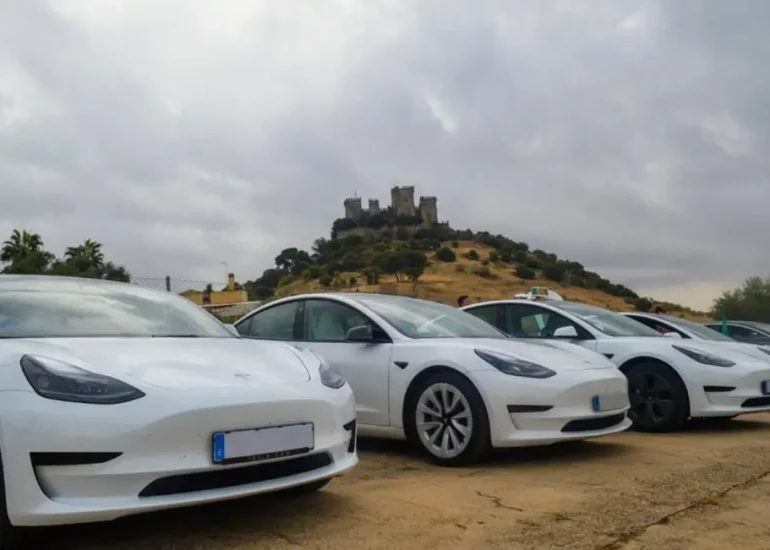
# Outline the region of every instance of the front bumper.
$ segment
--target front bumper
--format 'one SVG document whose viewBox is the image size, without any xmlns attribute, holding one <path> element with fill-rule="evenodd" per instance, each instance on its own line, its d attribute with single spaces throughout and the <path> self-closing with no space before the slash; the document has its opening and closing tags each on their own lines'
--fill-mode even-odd
<svg viewBox="0 0 770 550">
<path fill-rule="evenodd" d="M 588 439 L 609 435 L 627 430 L 632 422 L 626 417 L 629 406 L 627 380 L 616 368 L 567 371 L 559 373 L 555 378 L 541 380 L 523 379 L 487 371 L 474 373 L 478 384 L 483 388 L 489 414 L 491 442 L 494 447 L 514 447 L 547 445 L 563 441 Z M 592 409 L 592 398 L 597 395 L 612 395 L 624 404 L 615 410 L 596 412 Z"/>
<path fill-rule="evenodd" d="M 696 418 L 721 417 L 756 412 L 770 411 L 770 393 L 763 393 L 763 382 L 770 382 L 770 366 L 760 365 L 740 365 L 728 368 L 711 367 L 708 371 L 704 370 L 696 377 L 687 384 L 690 395 L 690 403 L 691 417 Z M 766 384 L 766 391 L 770 389 L 770 384 Z"/>
<path fill-rule="evenodd" d="M 230 499 L 284 489 L 342 474 L 358 464 L 354 435 L 355 404 L 350 389 L 313 391 L 309 385 L 273 387 L 264 396 L 228 389 L 202 392 L 160 392 L 125 405 L 97 406 L 49 401 L 27 391 L 3 392 L 0 396 L 0 437 L 9 519 L 16 526 L 54 525 L 109 520 L 132 514 Z M 315 448 L 306 455 L 224 466 L 212 464 L 212 436 L 214 432 L 307 422 L 314 423 Z"/>
</svg>

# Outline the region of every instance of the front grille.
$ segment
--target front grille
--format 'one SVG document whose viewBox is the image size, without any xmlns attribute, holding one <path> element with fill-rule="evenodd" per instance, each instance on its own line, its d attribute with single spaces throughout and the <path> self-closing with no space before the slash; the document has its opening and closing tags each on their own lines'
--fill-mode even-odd
<svg viewBox="0 0 770 550">
<path fill-rule="evenodd" d="M 625 418 L 625 413 L 622 413 L 613 415 L 601 417 L 580 419 L 568 422 L 561 430 L 563 432 L 575 432 L 594 431 L 606 429 L 621 423 Z"/>
<path fill-rule="evenodd" d="M 246 466 L 230 469 L 219 469 L 212 471 L 163 477 L 155 480 L 149 484 L 139 493 L 139 497 L 151 497 L 172 495 L 232 487 L 278 479 L 316 470 L 333 464 L 330 454 L 324 452 L 276 462 Z"/>
<path fill-rule="evenodd" d="M 760 397 L 750 398 L 744 401 L 741 406 L 744 408 L 757 407 L 761 407 L 770 406 L 770 396 L 766 396 L 764 397 Z"/>
<path fill-rule="evenodd" d="M 347 431 L 351 432 L 351 435 L 347 450 L 348 453 L 354 453 L 356 449 L 357 437 L 356 421 L 355 419 L 343 425 L 343 428 Z"/>
</svg>

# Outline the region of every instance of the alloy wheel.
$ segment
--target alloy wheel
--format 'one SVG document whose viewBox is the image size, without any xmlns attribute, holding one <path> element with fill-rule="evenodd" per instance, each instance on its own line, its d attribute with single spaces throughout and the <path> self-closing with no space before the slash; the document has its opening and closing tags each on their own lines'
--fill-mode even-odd
<svg viewBox="0 0 770 550">
<path fill-rule="evenodd" d="M 470 405 L 463 393 L 453 385 L 443 382 L 439 382 L 427 387 L 421 395 L 417 403 L 415 425 L 418 434 L 425 448 L 432 454 L 440 458 L 449 459 L 456 457 L 464 451 L 470 442 L 473 431 L 473 417 Z"/>
<path fill-rule="evenodd" d="M 631 418 L 643 425 L 650 426 L 661 424 L 668 421 L 675 410 L 674 389 L 668 380 L 663 376 L 657 373 L 647 371 L 629 376 L 629 384 L 630 388 L 629 397 L 631 408 Z"/>
</svg>

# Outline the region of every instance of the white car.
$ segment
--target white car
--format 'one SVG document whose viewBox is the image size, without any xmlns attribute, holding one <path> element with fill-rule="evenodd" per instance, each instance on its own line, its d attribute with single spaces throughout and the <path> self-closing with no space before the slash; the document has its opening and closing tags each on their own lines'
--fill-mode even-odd
<svg viewBox="0 0 770 550">
<path fill-rule="evenodd" d="M 463 311 L 441 304 L 400 296 L 357 293 L 297 295 L 266 304 L 234 324 L 244 338 L 282 340 L 325 357 L 352 386 L 357 405 L 358 430 L 361 435 L 407 439 L 419 445 L 436 464 L 450 466 L 469 464 L 483 459 L 491 447 L 545 445 L 566 440 L 584 439 L 620 432 L 631 426 L 626 414 L 628 407 L 627 382 L 610 361 L 588 350 L 563 351 L 552 346 L 517 341 Z"/>
<path fill-rule="evenodd" d="M 350 386 L 319 357 L 283 344 L 242 339 L 206 311 L 179 296 L 123 283 L 59 277 L 2 275 L 0 283 L 0 548 L 10 548 L 20 526 L 37 526 L 109 520 L 130 514 L 216 501 L 286 489 L 300 493 L 320 489 L 329 479 L 353 468 L 358 461 L 355 445 L 355 404 Z"/>
<path fill-rule="evenodd" d="M 648 431 L 671 431 L 680 428 L 688 418 L 715 417 L 731 417 L 746 413 L 770 410 L 770 362 L 761 357 L 705 340 L 674 340 L 632 319 L 605 309 L 568 301 L 505 300 L 475 304 L 464 309 L 516 338 L 562 340 L 599 352 L 615 363 L 628 378 L 631 407 L 629 415 L 637 429 Z"/>
<path fill-rule="evenodd" d="M 747 353 L 756 357 L 770 361 L 770 346 L 740 342 L 732 338 L 698 323 L 669 315 L 640 312 L 623 312 L 622 314 L 651 328 L 670 338 L 681 339 L 706 340 L 740 351 Z"/>
</svg>

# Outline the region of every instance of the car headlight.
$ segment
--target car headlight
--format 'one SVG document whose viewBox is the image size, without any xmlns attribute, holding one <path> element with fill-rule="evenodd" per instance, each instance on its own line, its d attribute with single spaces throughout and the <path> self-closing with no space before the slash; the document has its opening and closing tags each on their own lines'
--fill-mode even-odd
<svg viewBox="0 0 770 550">
<path fill-rule="evenodd" d="M 103 375 L 90 372 L 65 362 L 49 358 L 30 355 L 23 355 L 20 361 L 22 371 L 34 391 L 40 396 L 48 399 L 68 402 L 103 405 L 118 404 L 135 400 L 145 396 L 143 392 L 119 380 Z"/>
<path fill-rule="evenodd" d="M 693 360 L 699 363 L 712 366 L 725 367 L 733 367 L 736 363 L 730 360 L 698 350 L 683 346 L 673 345 L 674 349 L 687 356 Z"/>
<path fill-rule="evenodd" d="M 342 375 L 334 368 L 330 365 L 326 359 L 311 351 L 312 350 L 306 350 L 318 359 L 320 364 L 319 371 L 322 384 L 330 388 L 339 389 L 345 385 L 346 381 Z"/>
<path fill-rule="evenodd" d="M 476 349 L 475 352 L 479 357 L 503 373 L 510 375 L 523 377 L 544 379 L 556 375 L 556 372 L 541 365 L 519 358 L 509 355 L 489 350 L 484 350 Z"/>
</svg>

